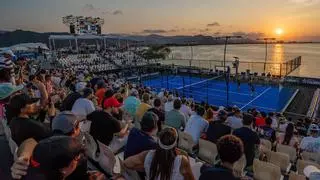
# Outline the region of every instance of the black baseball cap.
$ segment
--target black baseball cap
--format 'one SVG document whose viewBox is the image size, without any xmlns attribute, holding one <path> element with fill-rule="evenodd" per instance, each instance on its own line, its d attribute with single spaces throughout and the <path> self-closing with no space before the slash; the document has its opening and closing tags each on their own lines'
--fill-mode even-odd
<svg viewBox="0 0 320 180">
<path fill-rule="evenodd" d="M 64 167 L 67 167 L 74 158 L 78 155 L 82 153 L 84 153 L 84 148 L 82 144 L 76 139 L 69 136 L 52 136 L 52 137 L 42 140 L 38 143 L 33 152 L 33 154 L 31 162 L 31 166 L 39 168 L 43 170 L 47 170 L 60 169 Z"/>
<path fill-rule="evenodd" d="M 14 96 L 13 96 L 10 101 L 9 106 L 14 109 L 21 109 L 25 107 L 25 106 L 29 104 L 33 104 L 39 101 L 39 98 L 32 98 L 30 97 L 26 94 L 19 94 Z"/>
</svg>

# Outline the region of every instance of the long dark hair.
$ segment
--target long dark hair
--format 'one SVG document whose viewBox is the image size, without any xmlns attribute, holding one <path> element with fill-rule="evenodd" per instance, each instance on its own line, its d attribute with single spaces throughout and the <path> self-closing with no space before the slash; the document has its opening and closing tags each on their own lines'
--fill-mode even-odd
<svg viewBox="0 0 320 180">
<path fill-rule="evenodd" d="M 289 123 L 286 128 L 285 136 L 283 141 L 282 144 L 287 145 L 289 145 L 292 137 L 293 137 L 294 133 L 294 125 L 291 123 Z"/>
<path fill-rule="evenodd" d="M 158 145 L 153 157 L 150 169 L 150 180 L 154 180 L 158 177 L 160 177 L 160 180 L 170 180 L 174 163 L 176 156 L 175 148 L 174 148 L 167 150 L 163 149 Z M 170 145 L 174 144 L 178 136 L 176 131 L 172 128 L 166 128 L 160 133 L 159 138 L 162 144 L 167 146 Z"/>
</svg>

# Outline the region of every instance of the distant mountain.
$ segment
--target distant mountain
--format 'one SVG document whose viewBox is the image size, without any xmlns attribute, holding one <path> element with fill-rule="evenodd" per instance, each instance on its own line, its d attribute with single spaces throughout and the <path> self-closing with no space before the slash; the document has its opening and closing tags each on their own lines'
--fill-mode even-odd
<svg viewBox="0 0 320 180">
<path fill-rule="evenodd" d="M 180 45 L 186 45 L 190 44 L 197 45 L 207 45 L 224 44 L 224 39 L 217 39 L 211 36 L 200 35 L 190 36 L 183 35 L 177 36 L 164 36 L 156 34 L 146 35 L 139 35 L 117 34 L 107 34 L 108 38 L 109 36 L 108 42 L 117 42 L 117 39 L 125 39 L 131 41 L 139 41 L 143 44 L 150 45 L 155 44 Z M 63 33 L 51 32 L 41 33 L 29 31 L 19 30 L 9 32 L 0 30 L 0 47 L 6 47 L 20 43 L 39 42 L 48 44 L 48 39 L 50 35 L 67 35 L 70 33 L 62 32 Z M 248 44 L 259 43 L 258 41 L 248 38 L 243 38 L 239 39 L 230 39 L 228 43 L 231 44 Z M 66 41 L 56 41 L 56 47 L 64 46 L 68 46 L 70 42 Z M 90 41 L 86 41 L 89 43 L 95 43 L 95 39 Z"/>
</svg>

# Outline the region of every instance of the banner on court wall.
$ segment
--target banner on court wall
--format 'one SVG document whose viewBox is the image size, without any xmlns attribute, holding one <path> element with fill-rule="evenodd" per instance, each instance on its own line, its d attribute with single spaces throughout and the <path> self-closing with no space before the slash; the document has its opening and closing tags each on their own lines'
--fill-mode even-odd
<svg viewBox="0 0 320 180">
<path fill-rule="evenodd" d="M 301 84 L 314 85 L 320 85 L 320 79 L 316 78 L 300 77 L 289 76 L 285 78 L 284 82 L 291 83 Z"/>
</svg>

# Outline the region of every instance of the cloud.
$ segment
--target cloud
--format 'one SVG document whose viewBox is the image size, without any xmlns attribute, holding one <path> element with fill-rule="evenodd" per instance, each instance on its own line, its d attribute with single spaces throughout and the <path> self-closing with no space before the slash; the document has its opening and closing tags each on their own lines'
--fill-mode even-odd
<svg viewBox="0 0 320 180">
<path fill-rule="evenodd" d="M 211 30 L 208 28 L 204 28 L 206 29 L 200 29 L 199 32 L 202 33 L 209 32 Z"/>
<path fill-rule="evenodd" d="M 96 9 L 93 4 L 86 4 L 85 6 L 84 4 L 83 10 L 86 11 L 91 11 L 96 10 Z"/>
<path fill-rule="evenodd" d="M 220 26 L 220 23 L 216 22 L 212 22 L 214 23 L 207 24 L 207 27 L 211 27 Z"/>
<path fill-rule="evenodd" d="M 114 10 L 112 14 L 115 15 L 122 15 L 124 13 L 120 10 L 115 10 L 115 12 Z"/>
<path fill-rule="evenodd" d="M 121 10 L 113 10 L 105 9 L 97 8 L 92 4 L 85 4 L 82 9 L 84 10 L 82 11 L 89 12 L 93 12 L 98 13 L 104 15 L 110 14 L 115 15 L 122 15 L 123 13 L 123 11 Z"/>
<path fill-rule="evenodd" d="M 169 31 L 162 29 L 146 29 L 144 30 L 140 33 L 151 34 L 161 34 L 166 33 Z"/>
<path fill-rule="evenodd" d="M 307 5 L 307 6 L 316 4 L 320 2 L 320 0 L 288 0 L 291 2 L 299 4 Z"/>
<path fill-rule="evenodd" d="M 260 38 L 264 36 L 265 36 L 265 34 L 261 32 L 245 32 L 240 31 L 236 32 L 233 32 L 232 35 L 237 36 L 243 36 L 241 37 L 246 38 L 255 39 Z"/>
</svg>

